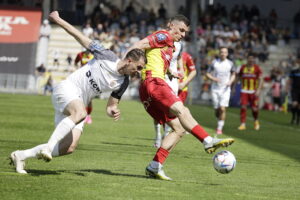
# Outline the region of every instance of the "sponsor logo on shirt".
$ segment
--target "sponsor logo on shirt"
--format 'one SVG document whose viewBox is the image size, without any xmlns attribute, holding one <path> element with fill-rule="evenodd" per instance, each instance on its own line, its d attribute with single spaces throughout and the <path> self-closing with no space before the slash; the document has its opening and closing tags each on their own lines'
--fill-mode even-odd
<svg viewBox="0 0 300 200">
<path fill-rule="evenodd" d="M 89 72 L 86 72 L 86 76 L 89 80 L 87 81 L 91 84 L 90 85 L 94 92 L 98 93 L 102 93 L 99 87 L 96 82 L 92 77 L 91 75 L 91 71 L 87 71 Z"/>
</svg>

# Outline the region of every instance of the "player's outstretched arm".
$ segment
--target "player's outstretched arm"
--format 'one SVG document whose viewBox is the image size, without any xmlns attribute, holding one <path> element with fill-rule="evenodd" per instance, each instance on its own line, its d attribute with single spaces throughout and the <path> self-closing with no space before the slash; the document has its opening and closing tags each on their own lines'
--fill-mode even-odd
<svg viewBox="0 0 300 200">
<path fill-rule="evenodd" d="M 144 50 L 151 48 L 149 41 L 147 38 L 145 38 L 137 42 L 132 46 L 128 49 L 124 55 L 125 55 L 130 51 L 136 48 L 146 51 Z"/>
<path fill-rule="evenodd" d="M 190 72 L 186 80 L 179 85 L 179 88 L 182 89 L 188 85 L 189 85 L 189 84 L 194 78 L 197 74 L 197 72 L 198 71 L 194 70 Z"/>
<path fill-rule="evenodd" d="M 108 100 L 106 109 L 107 113 L 108 116 L 114 118 L 115 121 L 119 120 L 121 113 L 119 109 L 118 110 L 119 99 L 113 98 L 115 97 L 110 96 L 110 98 Z"/>
<path fill-rule="evenodd" d="M 49 16 L 49 20 L 57 24 L 61 27 L 67 32 L 75 38 L 83 47 L 88 48 L 90 43 L 93 41 L 89 38 L 85 36 L 78 30 L 73 26 L 64 20 L 65 19 L 60 18 L 59 13 L 56 11 L 52 11 Z"/>
</svg>

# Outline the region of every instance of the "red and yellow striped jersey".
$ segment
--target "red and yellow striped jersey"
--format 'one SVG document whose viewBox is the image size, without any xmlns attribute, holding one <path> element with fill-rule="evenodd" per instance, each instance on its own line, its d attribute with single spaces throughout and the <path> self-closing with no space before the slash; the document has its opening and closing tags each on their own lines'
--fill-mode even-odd
<svg viewBox="0 0 300 200">
<path fill-rule="evenodd" d="M 241 79 L 242 88 L 241 91 L 245 93 L 254 93 L 257 89 L 259 85 L 259 79 L 262 75 L 262 71 L 260 67 L 259 66 L 255 64 L 251 66 L 247 66 L 247 64 L 243 64 L 241 68 L 239 74 L 239 75 Z"/>
<path fill-rule="evenodd" d="M 75 59 L 75 63 L 76 63 L 80 62 L 81 66 L 83 66 L 87 63 L 94 58 L 94 55 L 91 53 L 84 51 L 79 53 L 78 53 Z"/>
<path fill-rule="evenodd" d="M 186 52 L 182 52 L 182 57 L 184 72 L 184 76 L 182 80 L 181 78 L 179 82 L 182 82 L 186 80 L 191 71 L 197 70 L 195 68 L 195 66 L 192 56 Z M 182 91 L 186 91 L 188 90 L 188 86 L 187 86 L 183 88 Z"/>
<path fill-rule="evenodd" d="M 167 31 L 163 30 L 154 33 L 148 36 L 147 35 L 151 49 L 147 49 L 146 51 L 147 63 L 145 67 L 142 71 L 142 79 L 144 80 L 148 77 L 155 77 L 160 78 L 164 80 L 167 69 L 169 68 L 170 62 L 172 58 L 173 50 L 175 50 L 174 43 L 174 42 L 171 36 Z"/>
</svg>

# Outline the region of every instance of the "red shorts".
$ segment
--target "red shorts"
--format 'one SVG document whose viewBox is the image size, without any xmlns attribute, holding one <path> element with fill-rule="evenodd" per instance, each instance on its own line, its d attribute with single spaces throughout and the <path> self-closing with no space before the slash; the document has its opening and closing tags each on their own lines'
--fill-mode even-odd
<svg viewBox="0 0 300 200">
<path fill-rule="evenodd" d="M 188 95 L 188 91 L 185 91 L 179 90 L 178 95 L 182 102 L 184 103 Z"/>
<path fill-rule="evenodd" d="M 168 84 L 163 80 L 159 78 L 148 78 L 142 82 L 139 89 L 140 99 L 144 106 L 146 110 L 158 123 L 163 124 L 176 118 L 176 116 L 173 116 L 169 111 L 170 107 L 176 102 L 181 101 L 175 94 Z"/>
<path fill-rule="evenodd" d="M 241 92 L 240 97 L 240 101 L 241 105 L 248 105 L 248 103 L 249 103 L 251 107 L 258 107 L 258 99 L 259 101 L 258 95 L 257 97 L 254 93 L 250 94 Z"/>
</svg>

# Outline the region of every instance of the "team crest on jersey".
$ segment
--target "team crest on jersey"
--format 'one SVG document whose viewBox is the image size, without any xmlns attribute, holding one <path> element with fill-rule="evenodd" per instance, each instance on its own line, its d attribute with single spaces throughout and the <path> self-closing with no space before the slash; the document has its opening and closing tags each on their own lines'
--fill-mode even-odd
<svg viewBox="0 0 300 200">
<path fill-rule="evenodd" d="M 166 35 L 161 33 L 157 33 L 159 34 L 156 34 L 156 37 L 159 42 L 166 40 Z"/>
</svg>

